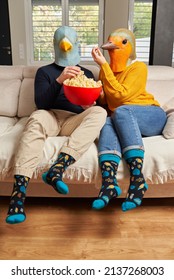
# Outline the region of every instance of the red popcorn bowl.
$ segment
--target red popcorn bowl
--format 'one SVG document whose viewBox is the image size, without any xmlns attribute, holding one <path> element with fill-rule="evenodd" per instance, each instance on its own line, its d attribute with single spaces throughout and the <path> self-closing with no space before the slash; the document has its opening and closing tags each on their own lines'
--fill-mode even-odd
<svg viewBox="0 0 174 280">
<path fill-rule="evenodd" d="M 79 105 L 91 105 L 96 101 L 99 96 L 103 86 L 90 88 L 86 87 L 81 87 L 71 86 L 63 84 L 64 89 L 64 93 L 66 97 L 72 104 Z"/>
</svg>

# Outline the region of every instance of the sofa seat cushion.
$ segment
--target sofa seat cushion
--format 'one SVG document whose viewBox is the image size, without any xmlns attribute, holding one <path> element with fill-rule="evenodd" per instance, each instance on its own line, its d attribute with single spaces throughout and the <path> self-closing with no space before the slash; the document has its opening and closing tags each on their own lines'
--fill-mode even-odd
<svg viewBox="0 0 174 280">
<path fill-rule="evenodd" d="M 170 181 L 174 179 L 174 148 L 173 150 L 174 144 L 174 139 L 166 139 L 162 136 L 155 136 L 153 137 L 149 137 L 143 138 L 143 141 L 145 149 L 145 157 L 144 161 L 143 172 L 144 176 L 147 181 L 147 183 L 156 184 L 163 184 Z M 124 160 L 122 160 L 119 166 L 117 175 L 118 181 L 119 182 L 120 181 L 127 184 L 129 183 L 129 174 L 128 169 Z"/>
<path fill-rule="evenodd" d="M 19 98 L 18 109 L 17 116 L 20 117 L 25 117 L 30 116 L 33 111 L 36 110 L 36 106 L 34 100 L 34 79 L 30 78 L 24 78 L 24 79 L 21 86 L 20 91 Z"/>
<path fill-rule="evenodd" d="M 4 118 L 5 122 L 6 120 L 6 125 L 3 129 L 3 131 L 0 135 L 0 147 L 4 147 L 0 150 L 0 172 L 1 179 L 4 179 L 6 176 L 11 175 L 14 156 L 18 144 L 24 127 L 27 120 L 27 118 L 23 118 L 18 120 L 16 119 L 6 119 Z M 1 116 L 0 120 L 3 121 Z"/>
<path fill-rule="evenodd" d="M 174 178 L 174 139 L 166 139 L 162 136 L 151 137 L 143 138 L 145 149 L 145 156 L 143 172 L 147 181 L 154 184 L 165 183 L 169 180 L 173 180 Z M 27 120 L 27 116 L 18 120 L 9 118 L 9 120 L 4 118 L 7 124 L 6 128 L 0 135 L 0 146 L 4 148 L 0 150 L 0 161 L 1 179 L 12 175 L 12 170 L 15 153 L 23 130 Z M 64 175 L 65 181 L 73 183 L 85 183 L 83 182 L 95 183 L 100 189 L 101 183 L 101 176 L 98 163 L 97 151 L 97 147 L 94 142 L 87 151 L 82 156 L 78 161 L 68 167 Z M 51 166 L 57 158 L 59 152 L 63 144 L 67 141 L 67 137 L 57 136 L 59 137 L 48 137 L 43 148 L 43 156 L 42 160 L 36 169 L 33 175 L 33 178 L 41 178 L 41 174 Z M 118 181 L 122 180 L 128 183 L 129 181 L 129 173 L 125 162 L 122 160 L 118 170 Z M 2 116 L 0 120 L 1 125 Z"/>
<path fill-rule="evenodd" d="M 14 117 L 10 117 L 0 116 L 0 136 L 4 134 L 5 133 L 9 132 L 11 130 L 18 120 L 18 118 Z"/>
<path fill-rule="evenodd" d="M 152 137 L 148 137 L 143 139 L 145 148 L 145 153 L 144 172 L 145 178 L 150 182 L 154 184 L 165 183 L 169 181 L 174 179 L 174 148 L 173 150 L 174 144 L 174 139 L 166 139 L 162 136 L 156 136 Z"/>
<path fill-rule="evenodd" d="M 0 160 L 1 180 L 12 176 L 14 157 L 23 130 L 27 121 L 28 117 L 24 117 L 19 119 L 15 118 L 10 118 L 0 117 L 0 146 L 4 148 L 0 150 Z M 68 168 L 65 174 L 65 180 L 72 180 L 78 182 L 90 182 L 95 181 L 98 170 L 98 164 L 96 144 L 92 144 L 86 153 L 82 156 L 80 160 L 71 166 L 71 168 Z M 67 141 L 67 137 L 48 137 L 45 143 L 43 151 L 43 158 L 41 162 L 36 169 L 33 175 L 33 178 L 41 177 L 42 172 L 48 169 L 54 162 L 57 158 L 59 152 L 63 144 Z"/>
</svg>

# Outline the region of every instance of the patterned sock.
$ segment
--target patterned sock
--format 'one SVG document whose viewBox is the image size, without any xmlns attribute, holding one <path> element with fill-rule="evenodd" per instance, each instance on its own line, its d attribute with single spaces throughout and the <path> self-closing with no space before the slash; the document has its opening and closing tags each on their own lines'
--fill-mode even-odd
<svg viewBox="0 0 174 280">
<path fill-rule="evenodd" d="M 102 186 L 99 194 L 98 199 L 94 200 L 92 206 L 92 208 L 98 210 L 103 208 L 108 205 L 109 201 L 113 198 L 114 198 L 118 197 L 121 193 L 121 189 L 119 187 L 117 183 L 116 176 L 117 171 L 119 162 L 120 162 L 120 157 L 116 155 L 110 154 L 104 154 L 99 157 L 99 161 L 101 169 L 102 177 Z"/>
<path fill-rule="evenodd" d="M 44 182 L 52 186 L 58 193 L 63 194 L 67 194 L 69 191 L 68 186 L 62 181 L 62 177 L 64 172 L 67 168 L 67 167 L 75 162 L 75 160 L 72 156 L 65 153 L 60 153 L 57 160 L 56 161 L 50 168 L 47 172 L 43 173 L 42 178 Z"/>
<path fill-rule="evenodd" d="M 14 176 L 15 180 L 15 181 L 12 194 L 11 196 L 9 208 L 7 215 L 6 222 L 10 224 L 14 224 L 23 222 L 24 220 L 25 222 L 26 216 L 24 210 L 24 204 L 26 196 L 26 189 L 28 185 L 30 178 L 26 177 L 27 176 L 16 175 Z"/>
<path fill-rule="evenodd" d="M 141 205 L 143 197 L 148 187 L 147 183 L 145 181 L 144 177 L 142 173 L 143 162 L 144 156 L 144 151 L 140 150 L 128 150 L 124 155 L 126 161 L 130 170 L 130 184 L 126 200 L 124 201 L 122 205 L 122 210 L 125 211 L 133 209 Z"/>
</svg>

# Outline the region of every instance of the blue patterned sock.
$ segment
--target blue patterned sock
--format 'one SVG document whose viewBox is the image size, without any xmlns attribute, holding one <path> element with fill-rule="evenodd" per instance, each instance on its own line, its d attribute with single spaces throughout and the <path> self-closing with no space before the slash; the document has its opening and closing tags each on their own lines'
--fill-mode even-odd
<svg viewBox="0 0 174 280">
<path fill-rule="evenodd" d="M 63 174 L 67 167 L 75 162 L 75 159 L 71 156 L 65 153 L 60 153 L 57 160 L 56 161 L 50 168 L 48 171 L 42 174 L 42 178 L 44 182 L 52 186 L 58 193 L 62 194 L 66 194 L 69 192 L 69 188 L 68 187 L 62 180 Z"/>
<path fill-rule="evenodd" d="M 135 150 L 130 150 L 125 153 L 124 157 L 128 165 L 130 172 L 130 185 L 128 191 L 127 197 L 125 201 L 122 205 L 122 210 L 125 211 L 133 209 L 141 205 L 143 198 L 145 193 L 148 188 L 148 186 L 144 178 L 142 171 L 144 155 L 144 151 L 142 150 L 137 150 L 133 149 Z"/>
<path fill-rule="evenodd" d="M 12 224 L 20 223 L 24 221 L 25 221 L 26 217 L 24 210 L 24 204 L 26 196 L 26 189 L 28 185 L 30 179 L 28 177 L 19 175 L 14 175 L 15 181 L 12 194 L 11 196 L 9 208 L 8 213 L 6 220 L 7 223 Z"/>
<path fill-rule="evenodd" d="M 99 156 L 99 163 L 101 168 L 102 178 L 102 186 L 99 194 L 98 199 L 94 200 L 92 204 L 92 208 L 96 210 L 102 209 L 103 208 L 108 205 L 109 201 L 113 198 L 114 198 L 118 197 L 121 193 L 121 189 L 119 187 L 117 183 L 116 175 L 118 167 L 118 165 L 120 161 L 120 157 L 116 155 L 112 154 L 105 154 Z"/>
</svg>

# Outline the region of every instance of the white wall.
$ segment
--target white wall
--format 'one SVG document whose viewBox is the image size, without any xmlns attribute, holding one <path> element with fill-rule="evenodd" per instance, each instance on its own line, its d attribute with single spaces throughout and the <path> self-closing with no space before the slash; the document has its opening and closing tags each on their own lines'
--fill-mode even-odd
<svg viewBox="0 0 174 280">
<path fill-rule="evenodd" d="M 26 57 L 27 52 L 26 39 L 26 32 L 25 21 L 24 2 L 26 1 L 20 0 L 8 0 L 9 10 L 10 27 L 11 31 L 11 38 L 12 56 L 13 64 L 15 65 L 19 64 L 20 65 L 25 65 L 27 64 Z"/>
<path fill-rule="evenodd" d="M 26 31 L 26 23 L 25 18 L 30 12 L 29 10 L 25 11 L 25 3 L 32 0 L 8 0 L 9 6 L 9 12 L 11 32 L 12 55 L 13 61 L 13 65 L 30 65 L 30 55 L 29 48 L 27 44 L 27 37 L 28 35 Z M 104 39 L 106 40 L 109 34 L 115 29 L 122 27 L 127 28 L 128 26 L 128 4 L 129 0 L 105 0 L 105 8 L 104 31 Z M 107 52 L 105 55 L 107 56 Z"/>
<path fill-rule="evenodd" d="M 107 39 L 109 34 L 114 30 L 118 28 L 127 28 L 128 26 L 128 14 L 129 0 L 105 0 L 105 22 L 104 26 L 105 26 L 104 34 L 105 40 Z"/>
<path fill-rule="evenodd" d="M 121 28 L 128 28 L 128 19 L 129 13 L 128 15 L 129 9 L 129 0 L 105 0 L 105 10 L 104 29 L 104 41 L 106 41 L 110 33 L 116 29 Z M 105 51 L 104 54 L 107 60 L 109 60 L 108 53 L 109 52 Z"/>
</svg>

